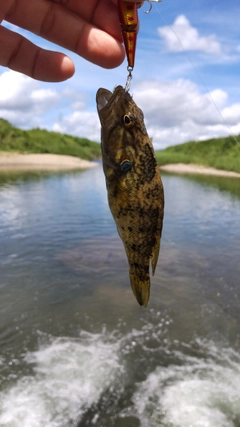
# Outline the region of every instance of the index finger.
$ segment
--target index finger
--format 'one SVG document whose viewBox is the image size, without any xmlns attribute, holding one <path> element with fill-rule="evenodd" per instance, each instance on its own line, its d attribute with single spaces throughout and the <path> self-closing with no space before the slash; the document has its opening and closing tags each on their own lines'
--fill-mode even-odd
<svg viewBox="0 0 240 427">
<path fill-rule="evenodd" d="M 10 22 L 28 30 L 80 55 L 86 59 L 98 65 L 108 68 L 112 68 L 120 65 L 124 58 L 124 50 L 119 40 L 90 22 L 86 21 L 83 17 L 78 16 L 60 5 L 47 0 L 36 0 L 32 1 L 26 0 L 15 0 L 14 7 L 6 13 L 5 19 Z M 109 1 L 105 0 L 99 6 L 94 9 L 95 13 L 92 17 L 92 21 L 100 20 L 101 16 L 106 20 L 106 3 L 109 7 Z M 112 13 L 110 7 L 110 17 L 117 19 L 116 11 L 114 5 L 110 2 L 112 5 Z M 119 25 L 117 25 L 117 33 L 120 32 Z M 88 0 L 90 4 L 97 3 L 92 1 Z"/>
</svg>

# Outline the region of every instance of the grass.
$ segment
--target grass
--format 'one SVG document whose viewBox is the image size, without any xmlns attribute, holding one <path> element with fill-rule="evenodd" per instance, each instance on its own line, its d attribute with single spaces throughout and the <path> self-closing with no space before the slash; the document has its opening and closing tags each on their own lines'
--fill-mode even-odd
<svg viewBox="0 0 240 427">
<path fill-rule="evenodd" d="M 51 153 L 56 154 L 69 155 L 88 160 L 92 160 L 101 157 L 101 153 L 100 144 L 89 140 L 85 138 L 80 138 L 64 134 L 54 132 L 50 132 L 39 128 L 26 131 L 13 126 L 7 121 L 0 118 L 0 151 L 5 152 L 34 153 Z"/>
<path fill-rule="evenodd" d="M 169 147 L 164 150 L 156 152 L 157 161 L 159 165 L 174 163 L 196 164 L 223 170 L 234 171 L 240 173 L 240 147 L 233 137 L 226 137 L 224 138 L 213 139 L 197 142 L 193 141 L 178 145 Z M 240 139 L 238 136 L 237 139 Z"/>
<path fill-rule="evenodd" d="M 89 140 L 85 138 L 80 138 L 64 134 L 54 132 L 50 132 L 39 128 L 26 131 L 13 126 L 7 121 L 0 118 L 0 151 L 16 152 L 23 153 L 48 153 L 69 155 L 88 160 L 92 160 L 97 158 L 101 158 L 101 153 L 100 144 Z M 169 147 L 164 150 L 156 152 L 157 161 L 159 165 L 174 163 L 196 164 L 223 170 L 234 171 L 240 173 L 240 147 L 232 136 L 223 138 L 213 139 L 197 142 L 193 141 L 178 145 Z"/>
</svg>

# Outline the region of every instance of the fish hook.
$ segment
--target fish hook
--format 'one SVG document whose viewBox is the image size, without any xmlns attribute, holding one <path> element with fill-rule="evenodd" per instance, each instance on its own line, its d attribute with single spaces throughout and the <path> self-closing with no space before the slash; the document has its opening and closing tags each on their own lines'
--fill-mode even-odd
<svg viewBox="0 0 240 427">
<path fill-rule="evenodd" d="M 151 0 L 147 0 L 147 1 L 149 4 L 149 9 L 148 10 L 144 10 L 145 15 L 146 14 L 149 14 L 151 12 L 152 8 L 152 1 Z"/>
<path fill-rule="evenodd" d="M 163 0 L 146 0 L 149 4 L 149 9 L 144 11 L 145 14 L 149 14 L 151 12 L 152 8 L 152 3 L 155 2 L 160 2 Z"/>
</svg>

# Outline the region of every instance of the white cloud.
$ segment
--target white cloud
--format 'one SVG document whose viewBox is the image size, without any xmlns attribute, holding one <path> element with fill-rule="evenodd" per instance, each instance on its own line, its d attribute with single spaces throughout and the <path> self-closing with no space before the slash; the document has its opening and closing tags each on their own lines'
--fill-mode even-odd
<svg viewBox="0 0 240 427">
<path fill-rule="evenodd" d="M 202 94 L 198 89 L 197 85 L 188 80 L 180 79 L 179 80 L 167 83 L 156 81 L 146 81 L 138 85 L 134 97 L 138 104 L 144 105 L 143 106 L 144 113 L 149 124 L 155 123 L 159 121 L 168 127 L 174 125 L 180 125 L 187 120 L 191 120 L 198 123 L 211 124 L 218 121 L 218 114 L 210 100 L 208 94 Z M 210 92 L 211 97 L 222 105 L 227 100 L 227 95 L 224 91 L 220 90 Z"/>
<path fill-rule="evenodd" d="M 201 93 L 198 88 L 197 85 L 187 80 L 180 79 L 174 82 L 165 83 L 157 81 L 147 81 L 143 82 L 136 87 L 134 92 L 133 97 L 139 107 L 143 110 L 145 118 L 145 123 L 150 137 L 153 137 L 153 142 L 156 148 L 163 148 L 169 145 L 173 145 L 191 140 L 200 140 L 230 134 L 229 126 L 232 126 L 232 132 L 240 126 L 240 105 L 225 107 L 228 100 L 227 93 L 220 89 L 217 89 L 209 93 Z"/>
<path fill-rule="evenodd" d="M 84 109 L 85 105 L 85 103 L 81 101 L 78 101 L 73 103 L 72 102 L 71 109 L 75 111 L 80 111 Z"/>
<path fill-rule="evenodd" d="M 34 103 L 36 102 L 41 104 L 44 103 L 48 102 L 48 105 L 53 102 L 54 104 L 59 98 L 59 97 L 56 91 L 49 89 L 39 89 L 32 91 L 32 92 L 29 97 L 33 102 Z"/>
<path fill-rule="evenodd" d="M 175 20 L 172 26 L 166 26 L 158 28 L 158 33 L 165 41 L 167 47 L 169 51 L 174 52 L 178 52 L 183 50 L 190 51 L 200 51 L 204 52 L 208 54 L 219 55 L 222 53 L 221 45 L 217 40 L 215 35 L 201 36 L 196 28 L 192 27 L 188 19 L 183 15 L 179 15 Z"/>
<path fill-rule="evenodd" d="M 135 85 L 133 97 L 137 104 L 144 112 L 146 126 L 150 137 L 153 137 L 153 141 L 156 148 L 162 148 L 191 140 L 200 140 L 229 134 L 231 129 L 232 133 L 240 133 L 240 103 L 230 103 L 227 92 L 221 89 L 217 88 L 209 93 L 202 93 L 197 85 L 189 80 L 183 79 L 168 82 L 148 80 Z M 16 73 L 8 71 L 0 75 L 0 116 L 7 119 L 16 126 L 31 128 L 35 126 L 44 127 L 56 131 L 100 141 L 100 128 L 99 119 L 94 105 L 90 110 L 86 103 L 87 95 L 69 87 L 61 88 L 58 94 L 54 89 L 44 88 L 43 84 Z"/>
<path fill-rule="evenodd" d="M 99 120 L 96 112 L 86 111 L 86 96 L 83 92 L 78 92 L 75 88 L 67 87 L 62 88 L 58 91 L 48 88 L 44 88 L 42 83 L 29 78 L 19 73 L 11 71 L 5 71 L 0 76 L 0 117 L 7 119 L 14 125 L 24 128 L 30 128 L 38 126 L 47 128 L 51 127 L 53 130 L 95 140 L 100 140 L 100 129 Z M 49 126 L 49 121 L 48 116 L 54 106 L 54 116 L 59 118 L 59 120 L 53 119 L 53 125 Z"/>
<path fill-rule="evenodd" d="M 7 119 L 13 124 L 17 126 L 28 127 L 38 126 L 42 121 L 42 116 L 58 103 L 59 97 L 58 93 L 52 89 L 42 89 L 40 83 L 21 74 L 13 71 L 5 71 L 0 76 L 0 117 Z"/>
<path fill-rule="evenodd" d="M 222 110 L 222 114 L 225 120 L 231 125 L 236 125 L 236 123 L 239 123 L 240 125 L 240 103 L 236 103 L 228 107 L 227 107 Z"/>
<path fill-rule="evenodd" d="M 81 91 L 80 92 L 73 87 L 70 87 L 68 86 L 64 88 L 62 92 L 62 96 L 65 100 L 65 104 L 67 100 L 68 101 L 71 103 L 70 108 L 71 110 L 76 111 L 81 111 L 85 109 L 86 109 L 86 102 L 87 98 L 86 94 Z"/>
<path fill-rule="evenodd" d="M 76 136 L 83 137 L 87 138 L 91 140 L 98 141 L 100 140 L 100 127 L 99 120 L 98 116 L 96 112 L 82 111 L 76 111 L 64 117 L 58 122 L 55 122 L 52 128 L 53 131 L 70 134 Z"/>
<path fill-rule="evenodd" d="M 216 89 L 208 93 L 201 93 L 197 85 L 189 80 L 180 79 L 172 82 L 148 81 L 144 81 L 134 87 L 133 98 L 137 104 L 144 112 L 145 122 L 149 136 L 153 137 L 153 141 L 155 148 L 162 148 L 191 140 L 201 140 L 230 134 L 229 125 L 234 133 L 240 126 L 240 105 L 236 104 L 231 106 L 227 106 L 228 100 L 228 96 L 226 92 L 220 89 Z M 89 138 L 96 141 L 100 141 L 100 126 L 97 113 L 84 110 L 78 110 L 59 118 L 59 122 L 55 122 L 52 129 L 56 131 Z"/>
</svg>

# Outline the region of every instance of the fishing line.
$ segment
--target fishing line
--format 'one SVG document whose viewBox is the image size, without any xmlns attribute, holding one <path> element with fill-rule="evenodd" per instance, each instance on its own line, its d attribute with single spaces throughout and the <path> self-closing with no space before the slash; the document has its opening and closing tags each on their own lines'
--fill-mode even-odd
<svg viewBox="0 0 240 427">
<path fill-rule="evenodd" d="M 197 70 L 197 69 L 189 56 L 184 48 L 180 38 L 173 28 L 169 25 L 161 14 L 158 8 L 157 7 L 157 11 L 160 17 L 166 26 L 170 28 L 170 29 L 176 37 L 180 45 L 182 50 L 192 67 L 197 77 L 207 93 L 210 100 L 215 107 L 218 113 L 221 118 L 223 123 L 229 131 L 230 135 L 235 141 L 240 148 L 240 143 L 237 138 L 232 132 L 231 128 L 230 127 L 225 120 L 220 110 L 214 100 L 208 88 L 202 79 Z"/>
</svg>

